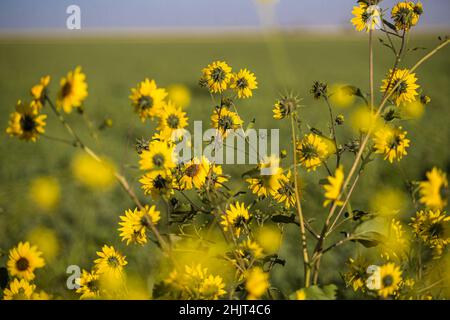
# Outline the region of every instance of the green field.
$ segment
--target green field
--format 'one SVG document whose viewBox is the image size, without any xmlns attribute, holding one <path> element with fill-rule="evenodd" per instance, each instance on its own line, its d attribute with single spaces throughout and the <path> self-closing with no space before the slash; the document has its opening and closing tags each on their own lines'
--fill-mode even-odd
<svg viewBox="0 0 450 320">
<path fill-rule="evenodd" d="M 36 282 L 48 292 L 67 297 L 78 297 L 65 288 L 65 268 L 71 264 L 89 267 L 98 249 L 105 243 L 114 244 L 127 255 L 130 271 L 148 274 L 157 273 L 158 250 L 124 246 L 120 241 L 117 230 L 118 215 L 133 205 L 118 186 L 109 192 L 95 193 L 86 189 L 73 180 L 70 169 L 70 163 L 75 150 L 69 146 L 41 139 L 38 143 L 26 143 L 8 137 L 4 131 L 17 99 L 28 99 L 28 89 L 47 73 L 52 76 L 51 93 L 55 94 L 60 78 L 77 65 L 81 65 L 87 76 L 89 87 L 89 96 L 85 103 L 85 110 L 91 120 L 99 124 L 106 116 L 114 120 L 114 127 L 101 133 L 98 141 L 92 140 L 80 116 L 74 113 L 68 119 L 92 148 L 109 157 L 124 168 L 125 173 L 139 190 L 138 171 L 129 167 L 137 164 L 138 157 L 134 151 L 134 141 L 137 137 L 150 136 L 155 124 L 142 124 L 133 113 L 128 97 L 131 88 L 146 77 L 155 79 L 160 87 L 179 82 L 190 87 L 193 98 L 187 110 L 190 122 L 202 119 L 207 124 L 213 107 L 210 96 L 197 86 L 201 69 L 213 60 L 226 60 L 234 69 L 247 68 L 253 71 L 258 78 L 259 88 L 252 99 L 239 102 L 238 109 L 246 123 L 256 118 L 256 128 L 280 128 L 282 146 L 289 147 L 289 122 L 276 122 L 272 117 L 272 105 L 280 93 L 292 91 L 304 98 L 301 118 L 315 127 L 326 130 L 327 110 L 323 102 L 313 100 L 309 92 L 313 80 L 354 84 L 368 91 L 368 52 L 366 38 L 349 36 L 315 36 L 293 35 L 277 39 L 265 39 L 261 37 L 187 38 L 75 39 L 0 40 L 0 125 L 2 132 L 0 148 L 0 249 L 3 253 L 23 239 L 30 230 L 39 225 L 54 228 L 60 240 L 60 252 L 57 260 L 46 266 L 46 272 L 41 272 Z M 449 119 L 450 55 L 447 47 L 416 71 L 425 93 L 432 98 L 423 118 L 417 121 L 404 123 L 412 142 L 408 155 L 399 165 L 378 161 L 369 167 L 357 193 L 353 206 L 363 209 L 368 209 L 368 200 L 378 188 L 391 185 L 402 188 L 405 179 L 421 179 L 425 171 L 436 165 L 448 172 L 450 167 L 450 134 Z M 302 273 L 300 258 L 298 230 L 295 225 L 288 227 L 289 241 L 285 243 L 280 254 L 288 262 L 284 268 L 277 267 L 273 276 L 274 284 L 290 292 L 300 287 Z M 43 214 L 28 200 L 29 181 L 39 175 L 54 175 L 61 184 L 62 196 L 60 206 L 53 215 Z M 326 176 L 325 170 L 309 174 L 302 172 L 306 180 L 305 211 L 309 218 L 322 219 L 321 207 L 322 195 L 317 180 Z M 323 282 L 343 283 L 336 270 L 358 247 L 351 244 L 324 258 Z M 375 82 L 378 87 L 393 59 L 388 49 L 377 43 L 375 51 Z M 432 48 L 438 43 L 437 35 L 421 35 L 410 38 L 410 47 Z M 56 118 L 49 114 L 47 129 L 48 135 L 68 137 Z M 401 65 L 409 66 L 424 54 L 425 50 L 418 50 L 411 53 Z M 245 171 L 248 167 L 224 168 L 237 175 Z M 407 217 L 413 213 L 411 205 L 401 216 Z M 6 262 L 6 256 L 0 256 L 0 266 Z M 342 111 L 347 117 L 352 108 Z"/>
</svg>

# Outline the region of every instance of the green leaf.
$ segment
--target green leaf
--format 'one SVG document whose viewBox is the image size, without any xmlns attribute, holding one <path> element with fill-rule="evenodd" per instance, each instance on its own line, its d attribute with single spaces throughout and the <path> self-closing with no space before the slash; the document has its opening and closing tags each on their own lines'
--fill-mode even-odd
<svg viewBox="0 0 450 320">
<path fill-rule="evenodd" d="M 397 33 L 397 29 L 396 28 L 393 24 L 388 21 L 384 19 L 383 18 L 383 23 L 396 33 Z"/>
<path fill-rule="evenodd" d="M 375 247 L 376 246 L 383 242 L 385 238 L 381 233 L 375 232 L 367 232 L 363 234 L 353 235 L 351 236 L 352 240 L 353 241 L 358 242 L 367 248 Z"/>
<path fill-rule="evenodd" d="M 290 216 L 279 214 L 280 215 L 276 215 L 272 216 L 271 220 L 276 223 L 283 223 L 287 224 L 292 223 L 298 225 L 300 224 L 295 221 L 295 215 L 290 215 Z"/>
</svg>

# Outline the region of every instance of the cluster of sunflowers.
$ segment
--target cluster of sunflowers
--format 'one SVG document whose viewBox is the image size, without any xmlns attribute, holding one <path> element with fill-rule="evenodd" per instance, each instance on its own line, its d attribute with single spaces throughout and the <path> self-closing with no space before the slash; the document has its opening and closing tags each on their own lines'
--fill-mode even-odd
<svg viewBox="0 0 450 320">
<path fill-rule="evenodd" d="M 148 204 L 143 204 L 125 177 L 115 171 L 114 176 L 134 203 L 134 208 L 126 210 L 119 220 L 118 235 L 126 245 L 146 245 L 149 240 L 161 249 L 162 254 L 159 272 L 151 294 L 153 298 L 187 299 L 332 299 L 336 297 L 336 286 L 320 284 L 320 264 L 324 254 L 348 242 L 356 242 L 367 248 L 367 253 L 348 260 L 348 271 L 341 275 L 348 286 L 371 297 L 405 299 L 440 298 L 449 296 L 443 285 L 449 285 L 448 279 L 450 232 L 450 217 L 446 214 L 448 183 L 446 174 L 437 167 L 428 172 L 426 180 L 407 183 L 418 213 L 406 224 L 390 213 L 366 212 L 351 207 L 352 196 L 359 180 L 367 166 L 379 156 L 391 163 L 402 160 L 411 142 L 402 127 L 396 124 L 414 104 L 426 105 L 431 99 L 419 91 L 415 69 L 450 42 L 445 40 L 410 69 L 399 66 L 406 52 L 408 33 L 418 22 L 423 10 L 420 2 L 398 2 L 392 10 L 390 23 L 376 1 L 366 0 L 353 9 L 353 23 L 358 31 L 368 31 L 371 40 L 373 31 L 378 30 L 389 40 L 384 44 L 394 52 L 395 62 L 380 85 L 381 102 L 376 106 L 373 81 L 373 66 L 371 61 L 371 82 L 369 95 L 351 84 L 331 88 L 324 82 L 315 81 L 310 91 L 314 98 L 325 102 L 329 112 L 329 134 L 311 127 L 300 137 L 304 121 L 300 115 L 300 98 L 293 94 L 282 95 L 273 105 L 273 119 L 290 122 L 292 138 L 292 164 L 284 167 L 280 164 L 288 159 L 286 151 L 259 158 L 255 168 L 242 174 L 248 185 L 237 191 L 229 186 L 230 176 L 224 174 L 221 166 L 204 156 L 195 157 L 183 162 L 178 161 L 175 150 L 188 124 L 188 119 L 182 107 L 168 97 L 167 90 L 158 86 L 154 80 L 146 79 L 131 90 L 130 100 L 141 121 L 155 121 L 157 132 L 149 139 L 138 139 L 136 145 L 140 169 L 143 173 L 139 181 Z M 49 75 L 31 89 L 32 102 L 26 105 L 19 101 L 6 133 L 34 143 L 44 132 L 46 116 L 40 112 L 47 105 L 66 128 L 72 139 L 70 143 L 100 163 L 104 162 L 77 135 L 64 117 L 74 108 L 83 113 L 82 103 L 87 96 L 86 77 L 79 66 L 62 79 L 55 105 L 48 94 Z M 226 137 L 230 129 L 245 132 L 235 101 L 251 97 L 258 84 L 254 73 L 244 68 L 235 73 L 225 61 L 215 61 L 202 70 L 199 85 L 210 93 L 214 108 L 210 122 L 220 138 Z M 126 258 L 112 246 L 104 245 L 90 271 L 84 269 L 77 282 L 80 299 L 121 297 L 120 293 L 127 290 L 125 275 Z M 282 293 L 270 284 L 270 273 L 274 267 L 286 263 L 278 254 L 284 224 L 295 224 L 300 228 L 304 283 L 291 293 Z M 9 275 L 15 278 L 3 293 L 4 299 L 49 297 L 43 292 L 37 294 L 33 285 L 34 269 L 43 267 L 44 263 L 37 248 L 27 243 L 21 243 L 10 251 L 8 266 Z M 327 175 L 321 181 L 326 219 L 322 224 L 308 216 L 302 206 L 304 190 L 299 169 L 305 169 L 305 174 L 323 167 Z M 356 128 L 356 137 L 344 142 L 338 133 L 345 120 L 343 115 L 335 115 L 333 103 L 337 97 L 359 99 L 364 103 L 352 121 Z M 343 239 L 331 243 L 335 230 L 345 230 Z M 240 197 L 250 188 L 253 201 L 246 204 Z M 269 212 L 264 212 L 256 205 L 263 200 L 269 201 Z"/>
</svg>

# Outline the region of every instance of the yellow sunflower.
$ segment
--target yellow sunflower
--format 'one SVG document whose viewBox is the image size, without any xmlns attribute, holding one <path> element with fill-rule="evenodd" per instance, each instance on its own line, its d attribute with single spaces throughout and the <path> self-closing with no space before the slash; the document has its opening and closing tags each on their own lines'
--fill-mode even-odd
<svg viewBox="0 0 450 320">
<path fill-rule="evenodd" d="M 250 263 L 254 261 L 255 259 L 259 259 L 263 257 L 263 248 L 256 242 L 249 239 L 247 239 L 239 244 L 237 250 L 238 255 L 248 262 Z"/>
<path fill-rule="evenodd" d="M 182 176 L 179 182 L 179 187 L 182 189 L 189 190 L 193 188 L 197 188 L 198 189 L 202 187 L 205 183 L 208 176 L 211 165 L 209 161 L 206 157 L 202 156 L 200 159 L 194 158 L 183 165 L 181 172 Z"/>
<path fill-rule="evenodd" d="M 447 204 L 448 198 L 448 182 L 446 173 L 435 167 L 432 170 L 426 173 L 427 181 L 421 181 L 419 184 L 419 191 L 420 197 L 419 201 L 427 207 L 431 209 L 440 209 L 444 208 Z"/>
<path fill-rule="evenodd" d="M 38 113 L 36 108 L 29 104 L 24 104 L 19 100 L 16 105 L 16 111 L 10 114 L 9 126 L 7 127 L 6 132 L 11 136 L 17 137 L 22 140 L 35 142 L 39 136 L 45 132 L 46 121 L 47 115 Z"/>
<path fill-rule="evenodd" d="M 160 219 L 160 212 L 156 209 L 155 205 L 149 206 L 147 204 L 143 210 L 134 209 L 134 211 L 128 210 L 125 211 L 125 215 L 120 216 L 121 222 L 119 222 L 120 228 L 118 229 L 121 233 L 122 241 L 126 241 L 127 245 L 134 243 L 143 245 L 143 244 L 147 243 L 147 236 L 146 232 L 150 224 L 156 225 Z"/>
<path fill-rule="evenodd" d="M 19 244 L 15 247 L 9 251 L 9 259 L 7 263 L 7 268 L 10 275 L 27 280 L 33 280 L 35 277 L 34 270 L 38 268 L 42 268 L 45 264 L 44 260 L 41 256 L 42 252 L 38 251 L 37 246 L 31 246 L 29 242 L 19 242 Z"/>
<path fill-rule="evenodd" d="M 81 294 L 80 299 L 94 299 L 100 297 L 100 285 L 99 274 L 95 270 L 91 272 L 83 270 L 80 278 L 78 278 L 78 282 L 79 288 L 75 292 Z"/>
<path fill-rule="evenodd" d="M 148 150 L 143 150 L 140 156 L 140 169 L 148 171 L 152 174 L 158 175 L 156 174 L 166 175 L 167 171 L 175 167 L 176 157 L 173 148 L 169 146 L 165 141 L 153 140 L 148 146 Z"/>
<path fill-rule="evenodd" d="M 420 86 L 416 83 L 417 79 L 415 73 L 410 73 L 408 69 L 397 69 L 394 71 L 391 69 L 384 80 L 382 81 L 381 92 L 391 92 L 394 87 L 397 86 L 391 97 L 394 101 L 397 106 L 398 106 L 403 102 L 409 103 L 410 102 L 416 101 L 416 97 L 418 94 L 417 90 Z"/>
<path fill-rule="evenodd" d="M 384 155 L 384 160 L 388 160 L 392 164 L 395 158 L 399 162 L 404 155 L 408 155 L 406 150 L 410 144 L 410 140 L 406 138 L 407 132 L 402 130 L 402 127 L 395 128 L 385 127 L 375 132 L 374 137 L 373 137 L 375 153 L 382 154 Z"/>
<path fill-rule="evenodd" d="M 16 278 L 10 282 L 9 287 L 4 289 L 3 295 L 3 299 L 6 300 L 31 300 L 34 292 L 36 288 L 36 286 L 30 283 L 24 279 L 17 280 Z"/>
<path fill-rule="evenodd" d="M 237 202 L 233 204 L 230 204 L 229 209 L 228 208 L 223 216 L 222 214 L 222 220 L 220 223 L 223 227 L 224 231 L 230 230 L 237 237 L 239 237 L 241 233 L 241 230 L 244 226 L 250 219 L 250 215 L 248 210 L 244 203 Z"/>
<path fill-rule="evenodd" d="M 277 156 L 273 155 L 264 159 L 258 164 L 258 169 L 262 172 L 258 176 L 246 179 L 249 184 L 249 187 L 252 191 L 255 194 L 259 197 L 266 197 L 270 195 L 275 196 L 278 190 L 282 187 L 282 183 L 287 179 L 283 173 L 283 169 L 279 165 L 280 160 Z"/>
<path fill-rule="evenodd" d="M 361 31 L 365 30 L 367 32 L 381 26 L 381 17 L 380 8 L 375 5 L 369 6 L 363 2 L 359 2 L 359 6 L 353 7 L 352 13 L 354 16 L 351 20 L 351 22 L 355 27 L 357 31 Z"/>
<path fill-rule="evenodd" d="M 223 186 L 225 182 L 229 181 L 227 176 L 223 174 L 223 170 L 221 166 L 219 165 L 212 165 L 211 180 L 212 181 L 215 188 L 219 188 Z"/>
<path fill-rule="evenodd" d="M 174 193 L 172 176 L 170 174 L 166 174 L 156 173 L 158 174 L 151 173 L 147 173 L 139 180 L 142 185 L 141 186 L 145 194 L 151 196 L 155 200 L 162 196 L 166 197 Z"/>
<path fill-rule="evenodd" d="M 61 79 L 60 84 L 60 89 L 58 93 L 57 100 L 56 102 L 58 107 L 63 109 L 66 113 L 70 113 L 74 107 L 75 108 L 80 107 L 88 95 L 86 79 L 86 75 L 82 71 L 80 65 L 72 71 L 68 72 L 67 76 Z"/>
<path fill-rule="evenodd" d="M 123 268 L 127 263 L 126 258 L 122 254 L 115 250 L 113 246 L 104 245 L 102 248 L 102 251 L 98 251 L 97 254 L 100 257 L 94 261 L 95 265 L 95 269 L 98 274 L 104 274 L 111 275 L 117 278 L 122 274 Z"/>
<path fill-rule="evenodd" d="M 158 88 L 156 83 L 154 80 L 150 80 L 146 78 L 146 79 L 138 84 L 136 88 L 131 88 L 131 94 L 129 97 L 131 100 L 136 113 L 138 114 L 143 123 L 147 118 L 152 118 L 158 115 L 165 106 L 166 104 L 164 100 L 168 94 L 164 88 Z"/>
<path fill-rule="evenodd" d="M 261 267 L 255 267 L 247 272 L 246 277 L 245 288 L 248 294 L 247 298 L 251 300 L 258 299 L 263 296 L 269 287 L 269 277 L 268 273 L 264 272 Z"/>
<path fill-rule="evenodd" d="M 232 75 L 232 69 L 226 62 L 220 61 L 215 61 L 202 70 L 203 75 L 203 79 L 206 83 L 211 93 L 221 93 L 226 90 L 230 82 Z"/>
<path fill-rule="evenodd" d="M 450 242 L 450 216 L 447 216 L 445 211 L 437 210 L 429 210 L 423 211 L 416 212 L 416 216 L 412 218 L 412 222 L 410 224 L 416 236 L 433 249 L 435 250 L 435 255 L 439 257 Z"/>
<path fill-rule="evenodd" d="M 273 111 L 273 118 L 277 120 L 281 120 L 290 115 L 299 107 L 300 98 L 292 94 L 286 94 L 288 95 L 284 95 L 278 100 L 277 100 L 272 111 Z"/>
<path fill-rule="evenodd" d="M 232 74 L 230 82 L 230 88 L 234 90 L 239 98 L 248 98 L 252 96 L 252 90 L 257 89 L 257 84 L 255 74 L 246 69 L 242 69 L 237 73 Z"/>
<path fill-rule="evenodd" d="M 34 102 L 34 105 L 37 109 L 37 111 L 40 111 L 44 105 L 47 92 L 47 88 L 50 82 L 50 76 L 46 75 L 48 76 L 41 77 L 39 84 L 33 86 L 30 91 L 32 97 Z"/>
<path fill-rule="evenodd" d="M 341 201 L 337 201 L 340 195 L 344 181 L 344 177 L 343 166 L 341 165 L 336 169 L 335 174 L 334 176 L 329 176 L 327 179 L 328 181 L 329 182 L 322 187 L 325 189 L 325 196 L 326 200 L 324 201 L 323 205 L 325 208 L 329 204 L 336 201 L 336 205 L 341 205 L 344 203 Z"/>
<path fill-rule="evenodd" d="M 160 134 L 164 139 L 169 140 L 177 141 L 182 135 L 181 129 L 185 128 L 188 125 L 187 120 L 186 113 L 181 110 L 181 108 L 176 107 L 170 100 L 160 112 L 159 117 L 159 124 L 157 128 L 160 132 Z"/>
<path fill-rule="evenodd" d="M 291 178 L 291 171 L 289 170 L 287 174 L 285 176 L 281 176 L 279 180 L 280 186 L 275 192 L 273 195 L 274 199 L 279 203 L 284 203 L 285 208 L 295 207 L 296 202 L 295 185 L 293 180 Z"/>
<path fill-rule="evenodd" d="M 380 267 L 379 271 L 380 277 L 380 287 L 377 292 L 379 296 L 386 298 L 391 295 L 395 294 L 398 289 L 400 284 L 402 280 L 402 273 L 399 267 L 392 263 L 388 263 Z"/>
<path fill-rule="evenodd" d="M 242 127 L 243 121 L 236 112 L 231 111 L 226 108 L 222 107 L 220 108 L 216 108 L 211 117 L 212 125 L 215 129 L 219 131 L 222 137 L 225 138 L 228 134 L 227 130 L 236 130 Z"/>
<path fill-rule="evenodd" d="M 204 279 L 201 284 L 199 288 L 199 292 L 201 297 L 201 299 L 210 300 L 216 300 L 220 297 L 227 293 L 224 289 L 225 285 L 222 278 L 223 277 L 210 275 Z"/>
<path fill-rule="evenodd" d="M 319 136 L 315 134 L 311 133 L 306 135 L 305 135 L 303 139 L 297 144 L 296 149 L 299 156 L 299 160 L 301 165 L 309 171 L 315 171 L 318 166 L 324 161 L 328 154 L 328 147 L 324 140 Z"/>
<path fill-rule="evenodd" d="M 419 18 L 423 11 L 422 4 L 418 1 L 417 5 L 410 1 L 404 1 L 398 3 L 392 8 L 391 12 L 391 16 L 394 21 L 395 26 L 397 30 L 409 30 L 413 26 L 417 25 Z"/>
</svg>

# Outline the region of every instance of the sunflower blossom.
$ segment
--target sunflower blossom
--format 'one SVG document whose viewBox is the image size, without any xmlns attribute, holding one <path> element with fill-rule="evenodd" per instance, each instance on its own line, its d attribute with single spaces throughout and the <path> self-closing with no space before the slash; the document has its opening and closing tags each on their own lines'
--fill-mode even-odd
<svg viewBox="0 0 450 320">
<path fill-rule="evenodd" d="M 232 74 L 230 82 L 230 88 L 234 90 L 239 98 L 248 98 L 252 96 L 252 90 L 257 89 L 257 84 L 255 74 L 246 69 L 241 69 L 238 73 Z"/>
<path fill-rule="evenodd" d="M 16 111 L 10 114 L 9 126 L 6 128 L 6 133 L 13 137 L 17 137 L 22 140 L 35 142 L 41 134 L 45 132 L 46 121 L 47 115 L 43 114 L 39 114 L 37 110 L 33 105 L 29 104 L 24 104 L 19 100 L 16 105 Z"/>
<path fill-rule="evenodd" d="M 419 182 L 419 192 L 420 196 L 419 201 L 427 207 L 434 210 L 443 208 L 447 205 L 448 197 L 448 182 L 446 173 L 435 167 L 432 170 L 426 173 L 427 180 Z"/>
<path fill-rule="evenodd" d="M 239 237 L 241 233 L 242 229 L 250 219 L 250 214 L 247 208 L 244 203 L 237 202 L 230 205 L 226 211 L 224 215 L 222 215 L 222 220 L 220 223 L 223 227 L 224 231 L 228 231 L 233 232 L 234 236 Z"/>
<path fill-rule="evenodd" d="M 29 242 L 19 242 L 19 244 L 15 247 L 9 251 L 9 259 L 7 263 L 7 268 L 10 275 L 15 277 L 22 278 L 29 281 L 35 278 L 34 270 L 38 268 L 42 268 L 45 264 L 45 260 L 41 257 L 43 252 L 38 251 L 37 246 L 31 246 Z"/>
<path fill-rule="evenodd" d="M 354 16 L 351 20 L 351 22 L 355 27 L 357 31 L 361 31 L 365 30 L 367 32 L 381 27 L 381 10 L 377 5 L 373 5 L 369 6 L 365 3 L 359 1 L 359 6 L 353 7 L 352 13 Z"/>
<path fill-rule="evenodd" d="M 318 166 L 324 161 L 328 154 L 328 146 L 321 137 L 315 134 L 311 133 L 308 134 L 297 144 L 296 149 L 299 156 L 299 160 L 301 165 L 309 171 L 315 171 Z"/>
<path fill-rule="evenodd" d="M 227 89 L 230 83 L 232 75 L 232 69 L 226 62 L 220 61 L 215 61 L 202 70 L 203 75 L 202 78 L 206 83 L 211 93 L 221 93 Z"/>
<path fill-rule="evenodd" d="M 97 252 L 99 258 L 94 261 L 95 265 L 95 269 L 98 274 L 103 274 L 112 275 L 116 278 L 120 277 L 123 271 L 123 267 L 127 264 L 126 257 L 122 255 L 122 254 L 115 250 L 113 246 L 103 245 L 102 250 Z"/>
<path fill-rule="evenodd" d="M 56 103 L 58 107 L 63 109 L 65 113 L 70 113 L 73 108 L 79 108 L 88 95 L 86 79 L 86 75 L 82 71 L 81 67 L 79 66 L 72 71 L 68 72 L 67 76 L 61 79 L 60 84 L 60 89 L 57 98 Z"/>
<path fill-rule="evenodd" d="M 121 227 L 117 230 L 121 231 L 120 235 L 123 241 L 126 241 L 127 245 L 134 243 L 143 245 L 143 244 L 147 243 L 147 236 L 146 232 L 150 225 L 156 225 L 160 219 L 160 212 L 156 209 L 155 205 L 150 206 L 146 205 L 143 210 L 134 209 L 134 211 L 128 210 L 125 211 L 125 215 L 120 216 L 121 222 L 118 223 Z"/>
<path fill-rule="evenodd" d="M 329 182 L 322 187 L 325 189 L 325 197 L 326 199 L 323 204 L 324 207 L 328 206 L 329 203 L 336 202 L 336 205 L 341 205 L 344 203 L 341 201 L 336 201 L 338 200 L 341 193 L 343 182 L 344 184 L 344 174 L 342 165 L 336 169 L 335 174 L 334 176 L 329 176 L 327 179 L 328 181 Z"/>
<path fill-rule="evenodd" d="M 384 160 L 388 160 L 391 164 L 396 158 L 399 162 L 404 155 L 408 155 L 406 150 L 410 144 L 410 140 L 406 138 L 407 132 L 402 130 L 402 127 L 395 128 L 385 127 L 375 132 L 374 137 L 373 137 L 375 153 L 384 155 Z"/>
<path fill-rule="evenodd" d="M 416 101 L 416 96 L 418 96 L 417 90 L 420 86 L 416 84 L 417 80 L 415 73 L 410 73 L 409 69 L 396 69 L 394 72 L 391 68 L 388 73 L 385 79 L 382 81 L 381 92 L 386 92 L 390 93 L 396 86 L 395 90 L 391 96 L 397 106 L 404 102 L 407 103 Z"/>
<path fill-rule="evenodd" d="M 152 118 L 158 115 L 165 106 L 166 104 L 164 100 L 168 94 L 164 88 L 158 88 L 156 83 L 153 79 L 151 80 L 147 78 L 138 84 L 136 88 L 131 88 L 131 94 L 129 97 L 132 102 L 135 111 L 139 116 L 142 122 L 149 118 Z"/>
</svg>

